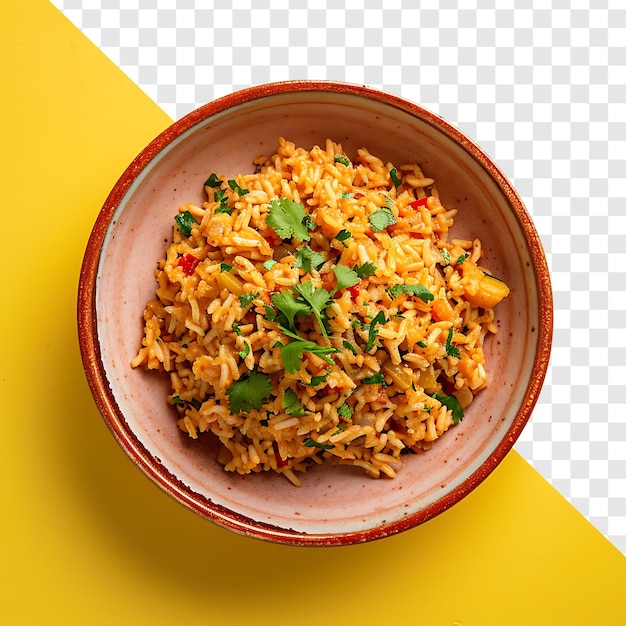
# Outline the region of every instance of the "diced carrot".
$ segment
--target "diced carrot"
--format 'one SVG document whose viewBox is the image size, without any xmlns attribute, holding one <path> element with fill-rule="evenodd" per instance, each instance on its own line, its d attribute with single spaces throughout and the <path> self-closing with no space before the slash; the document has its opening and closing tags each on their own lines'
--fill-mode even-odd
<svg viewBox="0 0 626 626">
<path fill-rule="evenodd" d="M 431 314 L 434 320 L 438 322 L 441 321 L 451 321 L 454 315 L 454 311 L 449 303 L 447 299 L 435 299 L 432 304 L 431 310 Z"/>
</svg>

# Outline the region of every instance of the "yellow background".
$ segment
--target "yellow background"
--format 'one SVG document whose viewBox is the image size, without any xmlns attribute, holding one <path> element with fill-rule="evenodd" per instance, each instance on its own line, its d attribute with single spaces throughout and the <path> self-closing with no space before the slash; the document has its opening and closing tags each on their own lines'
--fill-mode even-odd
<svg viewBox="0 0 626 626">
<path fill-rule="evenodd" d="M 46 0 L 5 0 L 0 11 L 2 74 L 0 122 L 2 188 L 0 346 L 2 521 L 0 564 L 0 625 L 42 624 L 268 624 L 424 624 L 430 626 L 612 625 L 626 624 L 623 582 L 626 571 L 624 557 L 513 451 L 487 481 L 456 507 L 422 526 L 401 535 L 368 544 L 343 548 L 297 548 L 270 544 L 236 535 L 204 521 L 166 496 L 135 468 L 111 437 L 92 400 L 82 370 L 75 323 L 76 293 L 82 255 L 93 223 L 108 192 L 133 157 L 172 121 Z"/>
</svg>

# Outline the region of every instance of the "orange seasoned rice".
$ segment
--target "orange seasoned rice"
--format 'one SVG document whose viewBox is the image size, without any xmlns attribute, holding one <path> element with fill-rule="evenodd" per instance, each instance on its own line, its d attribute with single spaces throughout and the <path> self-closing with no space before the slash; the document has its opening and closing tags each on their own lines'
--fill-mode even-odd
<svg viewBox="0 0 626 626">
<path fill-rule="evenodd" d="M 131 366 L 168 372 L 172 388 L 167 400 L 178 412 L 178 427 L 195 439 L 209 433 L 221 443 L 218 460 L 226 470 L 243 474 L 264 471 L 279 472 L 299 487 L 301 472 L 328 459 L 364 470 L 368 475 L 394 477 L 406 453 L 422 453 L 463 417 L 464 411 L 488 381 L 483 348 L 486 335 L 496 332 L 493 307 L 509 293 L 508 287 L 480 266 L 481 242 L 448 238 L 457 211 L 442 206 L 435 184 L 416 164 L 391 165 L 363 148 L 350 157 L 333 140 L 307 150 L 281 138 L 275 155 L 255 158 L 256 172 L 231 179 L 213 173 L 205 183 L 207 199 L 202 206 L 182 205 L 174 221 L 173 240 L 156 270 L 156 297 L 145 305 L 143 343 Z"/>
</svg>

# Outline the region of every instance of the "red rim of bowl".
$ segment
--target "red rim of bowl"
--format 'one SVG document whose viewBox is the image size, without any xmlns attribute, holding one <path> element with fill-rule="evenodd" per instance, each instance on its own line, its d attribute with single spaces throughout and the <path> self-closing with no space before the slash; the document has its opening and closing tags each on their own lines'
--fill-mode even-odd
<svg viewBox="0 0 626 626">
<path fill-rule="evenodd" d="M 277 543 L 306 546 L 324 546 L 347 545 L 375 540 L 411 529 L 444 512 L 471 492 L 496 468 L 513 446 L 529 419 L 537 401 L 546 376 L 552 344 L 553 322 L 553 302 L 549 271 L 542 245 L 531 218 L 518 194 L 497 166 L 471 139 L 437 115 L 397 96 L 359 85 L 330 81 L 301 80 L 271 83 L 250 87 L 219 98 L 194 110 L 171 125 L 154 139 L 132 162 L 123 173 L 110 193 L 98 215 L 87 244 L 80 274 L 77 307 L 79 344 L 86 377 L 95 402 L 109 429 L 128 456 L 142 471 L 169 495 L 201 516 L 237 533 Z M 299 533 L 252 520 L 236 512 L 227 509 L 194 492 L 157 463 L 128 427 L 109 385 L 100 357 L 101 353 L 98 338 L 96 303 L 96 285 L 101 250 L 111 221 L 119 205 L 135 180 L 156 156 L 174 140 L 197 124 L 228 109 L 259 99 L 280 94 L 311 91 L 341 93 L 373 100 L 395 107 L 431 125 L 465 149 L 490 175 L 505 196 L 523 231 L 530 251 L 539 297 L 539 324 L 532 378 L 521 403 L 521 407 L 507 432 L 488 459 L 458 486 L 427 507 L 405 518 L 369 529 L 335 535 Z"/>
</svg>

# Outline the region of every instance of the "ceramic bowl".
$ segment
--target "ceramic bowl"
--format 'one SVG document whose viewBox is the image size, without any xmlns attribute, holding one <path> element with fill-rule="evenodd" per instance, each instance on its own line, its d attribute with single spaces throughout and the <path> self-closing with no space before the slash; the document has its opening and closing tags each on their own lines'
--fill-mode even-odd
<svg viewBox="0 0 626 626">
<path fill-rule="evenodd" d="M 322 81 L 297 81 L 256 86 L 228 95 L 195 110 L 172 125 L 144 149 L 121 176 L 99 213 L 86 249 L 79 285 L 78 326 L 84 369 L 96 403 L 113 435 L 134 463 L 165 492 L 200 515 L 224 527 L 255 538 L 293 545 L 345 545 L 382 538 L 417 526 L 451 507 L 479 485 L 508 453 L 527 422 L 538 397 L 548 365 L 552 333 L 552 301 L 549 275 L 540 240 L 520 197 L 489 157 L 474 143 L 443 119 L 406 100 L 361 86 Z M 387 163 L 419 162 L 427 176 L 436 179 L 443 203 L 460 207 L 453 231 L 455 237 L 482 239 L 485 265 L 509 284 L 512 294 L 496 307 L 499 333 L 488 340 L 485 349 L 491 384 L 471 404 L 462 422 L 448 431 L 426 455 L 408 455 L 396 479 L 373 479 L 353 470 L 325 464 L 308 471 L 299 489 L 277 474 L 242 476 L 224 471 L 217 463 L 207 438 L 194 441 L 179 431 L 173 411 L 166 403 L 167 378 L 129 367 L 141 343 L 144 304 L 155 294 L 154 269 L 172 235 L 172 217 L 183 202 L 203 202 L 203 182 L 213 170 L 228 175 L 253 171 L 252 159 L 260 153 L 273 155 L 279 135 L 307 148 L 328 138 L 341 142 L 348 155 L 363 145 Z"/>
</svg>

